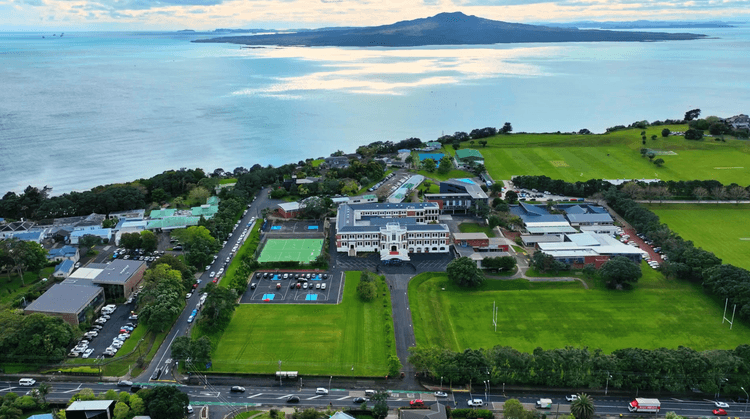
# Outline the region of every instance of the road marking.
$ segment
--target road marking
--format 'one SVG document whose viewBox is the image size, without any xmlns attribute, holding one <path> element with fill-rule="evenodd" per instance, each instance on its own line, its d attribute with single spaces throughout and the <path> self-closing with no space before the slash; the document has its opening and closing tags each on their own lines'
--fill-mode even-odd
<svg viewBox="0 0 750 419">
<path fill-rule="evenodd" d="M 295 394 L 289 394 L 279 397 L 275 398 L 277 399 L 284 399 L 292 396 Z"/>
<path fill-rule="evenodd" d="M 212 392 L 202 391 L 198 394 L 194 396 L 199 397 L 218 397 L 220 396 L 220 392 Z"/>
<path fill-rule="evenodd" d="M 7 387 L 9 388 L 1 389 L 0 390 L 1 391 L 9 391 L 15 388 L 16 387 Z"/>
<path fill-rule="evenodd" d="M 306 400 L 311 400 L 316 399 L 320 397 L 322 397 L 322 395 L 318 395 L 308 398 L 304 399 Z"/>
<path fill-rule="evenodd" d="M 339 401 L 349 399 L 347 398 L 351 398 L 351 396 L 343 396 L 343 397 L 336 399 L 335 400 Z"/>
<path fill-rule="evenodd" d="M 61 393 L 70 393 L 75 392 L 81 390 L 78 388 L 76 389 L 75 389 L 64 391 L 59 392 Z"/>
<path fill-rule="evenodd" d="M 264 393 L 260 393 L 247 397 L 249 399 L 257 397 L 263 394 Z"/>
</svg>

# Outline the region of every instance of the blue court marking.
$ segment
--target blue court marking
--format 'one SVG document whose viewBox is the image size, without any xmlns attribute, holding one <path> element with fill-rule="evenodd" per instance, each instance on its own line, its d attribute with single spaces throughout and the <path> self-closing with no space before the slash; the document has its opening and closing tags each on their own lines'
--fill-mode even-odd
<svg viewBox="0 0 750 419">
<path fill-rule="evenodd" d="M 317 225 L 315 226 L 308 226 L 308 230 L 318 230 L 318 226 Z"/>
<path fill-rule="evenodd" d="M 273 226 L 272 225 L 271 230 L 281 230 L 282 228 L 282 226 Z"/>
<path fill-rule="evenodd" d="M 264 294 L 263 296 L 263 300 L 269 299 L 267 300 L 273 300 L 275 296 L 275 294 Z"/>
<path fill-rule="evenodd" d="M 316 301 L 318 296 L 316 295 L 318 294 L 310 294 L 306 296 L 305 300 L 310 301 Z"/>
</svg>

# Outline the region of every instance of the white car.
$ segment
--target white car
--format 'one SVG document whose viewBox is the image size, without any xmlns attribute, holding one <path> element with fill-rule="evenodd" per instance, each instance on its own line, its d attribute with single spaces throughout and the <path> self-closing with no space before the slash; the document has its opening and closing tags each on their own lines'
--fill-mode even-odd
<svg viewBox="0 0 750 419">
<path fill-rule="evenodd" d="M 448 394 L 445 392 L 440 391 L 436 391 L 434 394 L 435 397 L 448 397 Z"/>
<path fill-rule="evenodd" d="M 216 274 L 216 273 L 212 271 L 213 272 L 210 272 L 209 276 L 210 278 L 214 278 Z"/>
<path fill-rule="evenodd" d="M 481 399 L 471 399 L 467 401 L 468 406 L 472 406 L 474 407 L 479 406 L 483 406 L 484 404 L 483 400 Z"/>
<path fill-rule="evenodd" d="M 575 394 L 571 395 L 568 395 L 565 397 L 567 402 L 572 402 L 578 399 L 578 396 Z"/>
<path fill-rule="evenodd" d="M 111 348 L 119 349 L 120 348 L 123 346 L 124 342 L 120 340 L 116 340 L 111 344 Z"/>
<path fill-rule="evenodd" d="M 717 401 L 714 402 L 716 408 L 729 408 L 729 404 L 725 402 Z"/>
<path fill-rule="evenodd" d="M 316 394 L 322 395 L 326 395 L 328 394 L 328 390 L 325 388 L 317 388 L 316 390 Z"/>
<path fill-rule="evenodd" d="M 93 353 L 94 349 L 93 348 L 89 348 L 83 353 L 82 358 L 89 358 L 89 356 Z"/>
</svg>

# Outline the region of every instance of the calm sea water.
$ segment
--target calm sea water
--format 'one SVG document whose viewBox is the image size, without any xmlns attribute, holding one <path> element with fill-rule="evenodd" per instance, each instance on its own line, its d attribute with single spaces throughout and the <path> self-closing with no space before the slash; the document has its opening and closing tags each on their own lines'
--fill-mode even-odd
<svg viewBox="0 0 750 419">
<path fill-rule="evenodd" d="M 704 115 L 727 116 L 750 112 L 750 28 L 700 30 L 713 39 L 658 43 L 575 43 L 390 49 L 312 48 L 277 48 L 243 49 L 236 45 L 189 43 L 195 36 L 148 33 L 68 33 L 62 38 L 40 33 L 0 33 L 0 192 L 22 190 L 26 185 L 51 186 L 58 193 L 144 177 L 182 167 L 230 170 L 238 166 L 274 165 L 327 155 L 336 150 L 353 151 L 357 145 L 379 140 L 399 140 L 414 136 L 430 141 L 445 133 L 512 122 L 515 131 L 570 131 L 586 128 L 599 133 L 609 126 L 647 119 L 680 118 L 687 109 L 701 108 Z"/>
</svg>

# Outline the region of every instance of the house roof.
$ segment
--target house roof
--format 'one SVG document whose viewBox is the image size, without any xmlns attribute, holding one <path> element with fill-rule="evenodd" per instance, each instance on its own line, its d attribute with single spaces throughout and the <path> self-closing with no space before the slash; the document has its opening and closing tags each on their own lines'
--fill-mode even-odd
<svg viewBox="0 0 750 419">
<path fill-rule="evenodd" d="M 218 205 L 220 201 L 220 198 L 217 196 L 212 196 L 208 198 L 206 203 L 209 205 Z"/>
<path fill-rule="evenodd" d="M 94 283 L 120 284 L 124 283 L 129 279 L 142 267 L 146 265 L 146 263 L 142 261 L 129 260 L 115 259 L 98 275 L 94 279 Z"/>
<path fill-rule="evenodd" d="M 337 411 L 337 412 L 333 414 L 330 418 L 331 419 L 355 419 L 354 417 L 346 413 L 341 411 Z"/>
<path fill-rule="evenodd" d="M 70 313 L 77 314 L 89 304 L 98 294 L 104 292 L 102 287 L 62 282 L 64 283 L 55 284 L 46 292 L 27 306 L 25 310 L 32 311 L 58 313 Z"/>
<path fill-rule="evenodd" d="M 465 149 L 461 148 L 463 149 L 456 150 L 456 158 L 461 160 L 464 159 L 470 158 L 483 159 L 483 158 L 482 154 L 478 151 L 474 149 L 470 149 L 470 148 Z"/>
<path fill-rule="evenodd" d="M 68 259 L 67 259 L 58 264 L 55 268 L 55 272 L 71 272 L 71 271 L 75 265 L 75 264 L 72 260 Z"/>
<path fill-rule="evenodd" d="M 81 237 L 87 235 L 93 235 L 102 237 L 105 236 L 110 237 L 112 229 L 110 227 L 105 229 L 99 229 L 77 230 L 72 232 L 70 237 Z"/>
<path fill-rule="evenodd" d="M 195 217 L 175 216 L 155 220 L 151 220 L 147 225 L 147 229 L 151 230 L 161 228 L 176 228 L 199 225 L 200 217 Z"/>
<path fill-rule="evenodd" d="M 488 239 L 488 237 L 485 233 L 481 232 L 477 232 L 479 233 L 453 233 L 454 239 L 457 240 L 471 240 Z"/>
<path fill-rule="evenodd" d="M 401 415 L 401 419 L 446 419 L 447 415 L 444 406 L 438 402 L 437 404 L 431 405 L 429 409 L 404 409 L 400 411 Z"/>
<path fill-rule="evenodd" d="M 219 209 L 218 205 L 207 205 L 209 204 L 191 208 L 191 212 L 193 216 L 203 216 L 207 218 L 213 217 L 217 213 Z"/>
<path fill-rule="evenodd" d="M 78 251 L 78 249 L 72 246 L 67 245 L 60 248 L 50 249 L 48 252 L 48 258 L 61 257 L 74 257 Z"/>
<path fill-rule="evenodd" d="M 101 410 L 106 410 L 113 404 L 117 402 L 114 400 L 94 400 L 90 401 L 74 401 L 65 411 L 78 411 Z"/>
<path fill-rule="evenodd" d="M 12 237 L 22 241 L 40 241 L 43 236 L 43 231 L 26 231 L 22 232 L 16 232 L 12 233 Z"/>
<path fill-rule="evenodd" d="M 520 217 L 528 227 L 528 224 L 533 223 L 563 223 L 567 224 L 568 222 L 562 214 L 550 214 L 544 207 L 522 203 L 510 206 L 510 212 L 515 215 Z"/>
<path fill-rule="evenodd" d="M 287 212 L 299 211 L 300 209 L 300 204 L 297 202 L 284 202 L 277 205 L 284 211 Z"/>
</svg>

